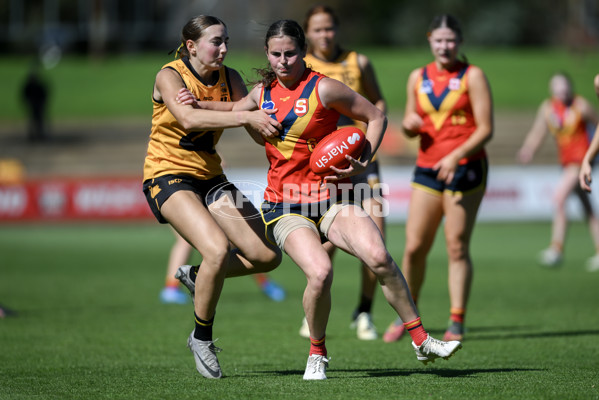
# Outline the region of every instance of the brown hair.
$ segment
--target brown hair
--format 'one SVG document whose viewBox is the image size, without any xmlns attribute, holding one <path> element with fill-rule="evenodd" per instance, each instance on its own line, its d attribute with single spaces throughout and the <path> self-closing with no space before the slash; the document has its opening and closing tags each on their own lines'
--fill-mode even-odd
<svg viewBox="0 0 599 400">
<path fill-rule="evenodd" d="M 445 27 L 453 31 L 456 35 L 459 43 L 463 42 L 463 36 L 461 27 L 460 23 L 457 18 L 450 14 L 441 14 L 434 17 L 429 26 L 427 33 L 427 37 L 431 35 L 432 31 L 439 28 Z M 461 61 L 467 64 L 469 63 L 467 57 L 462 52 L 461 57 Z"/>
<path fill-rule="evenodd" d="M 190 19 L 184 26 L 181 33 L 181 43 L 175 54 L 175 58 L 185 57 L 189 57 L 189 53 L 186 45 L 186 41 L 189 40 L 195 41 L 199 39 L 207 28 L 214 25 L 223 25 L 226 29 L 226 24 L 220 19 L 214 16 L 200 15 Z"/>
<path fill-rule="evenodd" d="M 335 27 L 339 27 L 339 20 L 332 8 L 326 5 L 315 5 L 308 10 L 305 17 L 304 21 L 303 26 L 304 31 L 307 31 L 310 18 L 314 15 L 322 13 L 329 15 L 333 21 Z"/>
<path fill-rule="evenodd" d="M 305 51 L 306 49 L 306 41 L 303 29 L 296 21 L 287 19 L 282 20 L 278 20 L 271 25 L 267 31 L 265 39 L 265 48 L 268 48 L 268 42 L 273 37 L 278 37 L 287 36 L 293 39 L 299 48 Z M 268 64 L 267 67 L 260 69 L 254 69 L 262 78 L 260 81 L 265 87 L 270 86 L 276 79 L 276 74 Z"/>
</svg>

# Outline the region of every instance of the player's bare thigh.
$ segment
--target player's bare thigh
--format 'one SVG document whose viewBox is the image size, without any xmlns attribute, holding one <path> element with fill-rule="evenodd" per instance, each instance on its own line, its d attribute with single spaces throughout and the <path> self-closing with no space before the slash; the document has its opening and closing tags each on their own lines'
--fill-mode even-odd
<svg viewBox="0 0 599 400">
<path fill-rule="evenodd" d="M 213 218 L 208 210 L 204 205 L 198 195 L 190 191 L 182 190 L 174 193 L 164 202 L 161 208 L 161 213 L 166 220 L 191 244 L 205 257 L 209 251 L 217 251 L 228 248 L 228 240 L 226 235 Z"/>
<path fill-rule="evenodd" d="M 285 251 L 304 273 L 309 280 L 316 278 L 316 281 L 322 281 L 331 273 L 332 265 L 329 255 L 321 244 L 320 237 L 314 230 L 303 227 L 296 229 L 289 233 L 285 240 L 284 245 Z"/>
<path fill-rule="evenodd" d="M 580 169 L 579 165 L 573 164 L 569 164 L 564 167 L 563 171 L 555 191 L 554 197 L 556 204 L 564 204 L 567 198 L 574 190 L 578 185 L 578 176 Z"/>
<path fill-rule="evenodd" d="M 420 248 L 424 245 L 426 249 L 431 245 L 443 216 L 444 210 L 442 194 L 436 194 L 417 188 L 413 188 L 411 195 L 406 226 L 406 250 L 411 251 L 416 248 Z"/>
<path fill-rule="evenodd" d="M 267 241 L 265 237 L 265 228 L 259 212 L 247 198 L 245 200 L 235 199 L 228 194 L 222 196 L 208 207 L 213 217 L 232 243 L 242 252 L 244 256 L 250 260 L 259 260 L 266 261 L 274 257 L 278 253 L 278 249 Z"/>
<path fill-rule="evenodd" d="M 354 205 L 350 205 L 345 207 L 337 213 L 327 233 L 328 239 L 337 247 L 365 261 L 365 258 L 372 258 L 371 252 L 384 249 L 384 244 L 381 232 L 377 226 L 363 209 Z"/>
<path fill-rule="evenodd" d="M 473 193 L 465 195 L 459 194 L 454 194 L 447 192 L 443 194 L 443 198 L 445 213 L 445 227 L 446 239 L 454 238 L 463 242 L 468 243 L 475 224 L 478 211 L 484 195 L 484 191 L 480 190 Z"/>
</svg>

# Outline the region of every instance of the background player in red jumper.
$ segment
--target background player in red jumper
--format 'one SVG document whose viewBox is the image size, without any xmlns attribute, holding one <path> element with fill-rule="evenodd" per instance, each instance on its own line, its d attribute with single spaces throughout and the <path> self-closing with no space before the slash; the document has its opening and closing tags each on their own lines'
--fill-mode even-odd
<svg viewBox="0 0 599 400">
<path fill-rule="evenodd" d="M 561 72 L 553 75 L 550 80 L 549 86 L 551 97 L 541 103 L 532 127 L 528 133 L 522 146 L 518 153 L 519 162 L 526 163 L 531 161 L 535 153 L 549 132 L 554 136 L 558 150 L 559 160 L 562 167 L 562 173 L 554 194 L 554 203 L 555 211 L 553 219 L 550 244 L 548 248 L 540 252 L 539 261 L 543 266 L 552 267 L 559 266 L 562 260 L 564 242 L 566 238 L 568 221 L 566 206 L 566 201 L 570 194 L 575 194 L 581 202 L 595 248 L 595 255 L 586 262 L 588 266 L 595 264 L 599 267 L 599 223 L 588 194 L 579 186 L 579 175 L 584 156 L 589 147 L 591 130 L 597 123 L 597 116 L 593 108 L 587 100 L 575 94 L 571 80 L 565 73 Z"/>
<path fill-rule="evenodd" d="M 424 280 L 428 254 L 442 220 L 445 219 L 444 230 L 448 262 L 448 273 L 450 304 L 450 321 L 443 340 L 463 340 L 465 315 L 472 282 L 473 268 L 470 252 L 470 243 L 478 210 L 485 192 L 488 164 L 484 146 L 491 139 L 493 132 L 493 113 L 490 87 L 482 70 L 459 57 L 460 46 L 463 40 L 460 24 L 454 16 L 443 14 L 433 19 L 428 31 L 428 39 L 434 61 L 422 68 L 415 69 L 408 78 L 406 110 L 402 124 L 406 136 L 420 138 L 420 146 L 415 169 L 406 228 L 406 241 L 402 269 L 415 302 L 417 302 Z M 383 338 L 387 343 L 399 340 L 405 332 L 400 320 L 395 320 L 388 328 Z"/>
</svg>

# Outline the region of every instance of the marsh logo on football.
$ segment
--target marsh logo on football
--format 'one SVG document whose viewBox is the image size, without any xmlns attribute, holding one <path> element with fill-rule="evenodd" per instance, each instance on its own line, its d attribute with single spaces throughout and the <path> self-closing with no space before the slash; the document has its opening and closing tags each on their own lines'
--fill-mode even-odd
<svg viewBox="0 0 599 400">
<path fill-rule="evenodd" d="M 242 180 L 224 182 L 213 188 L 205 195 L 211 212 L 220 216 L 233 219 L 251 219 L 262 218 L 258 209 L 263 200 L 264 193 L 266 186 L 260 182 Z"/>
<path fill-rule="evenodd" d="M 355 132 L 352 136 L 348 136 L 347 140 L 349 144 L 353 144 L 360 141 L 360 137 L 361 138 L 359 133 Z"/>
</svg>

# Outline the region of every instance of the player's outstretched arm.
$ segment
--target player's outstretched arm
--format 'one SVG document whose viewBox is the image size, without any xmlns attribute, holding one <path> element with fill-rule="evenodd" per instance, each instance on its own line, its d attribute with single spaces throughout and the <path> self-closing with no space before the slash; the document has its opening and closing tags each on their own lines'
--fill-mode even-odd
<svg viewBox="0 0 599 400">
<path fill-rule="evenodd" d="M 545 100 L 539 107 L 532 127 L 526 136 L 523 144 L 517 154 L 517 160 L 521 163 L 526 164 L 532 161 L 534 155 L 544 139 L 548 131 L 545 120 L 546 109 L 550 106 L 548 100 Z"/>
</svg>

